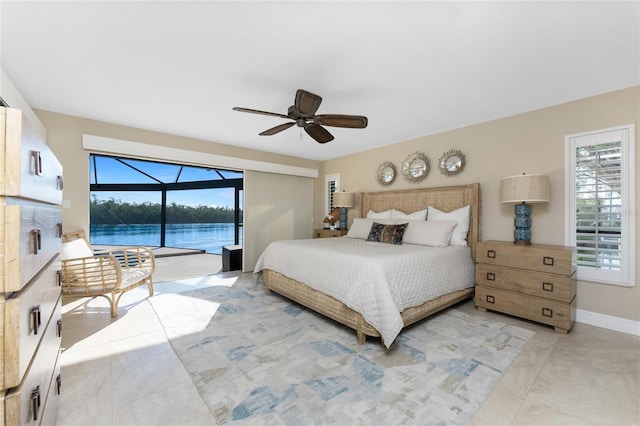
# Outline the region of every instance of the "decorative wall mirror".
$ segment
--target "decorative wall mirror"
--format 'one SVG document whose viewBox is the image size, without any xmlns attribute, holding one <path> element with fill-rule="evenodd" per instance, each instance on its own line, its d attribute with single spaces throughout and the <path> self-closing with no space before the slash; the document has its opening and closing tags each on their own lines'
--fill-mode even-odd
<svg viewBox="0 0 640 426">
<path fill-rule="evenodd" d="M 397 174 L 395 165 L 388 161 L 384 161 L 386 162 L 381 163 L 378 168 L 376 172 L 376 179 L 379 184 L 385 186 L 392 184 L 395 180 Z"/>
<path fill-rule="evenodd" d="M 463 153 L 458 150 L 452 149 L 452 150 L 445 152 L 441 158 L 440 158 L 438 166 L 440 170 L 440 172 L 446 176 L 454 176 L 460 173 L 464 168 L 466 164 L 466 159 Z"/>
<path fill-rule="evenodd" d="M 409 183 L 417 183 L 425 179 L 429 172 L 430 165 L 428 157 L 424 154 L 419 152 L 415 152 L 407 157 L 402 164 L 402 170 L 403 176 Z"/>
</svg>

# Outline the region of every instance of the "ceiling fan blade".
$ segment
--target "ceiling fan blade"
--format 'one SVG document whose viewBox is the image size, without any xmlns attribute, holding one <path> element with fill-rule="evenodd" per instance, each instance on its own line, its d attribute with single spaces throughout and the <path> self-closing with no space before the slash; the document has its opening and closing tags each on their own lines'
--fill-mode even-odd
<svg viewBox="0 0 640 426">
<path fill-rule="evenodd" d="M 357 128 L 366 128 L 368 123 L 368 119 L 364 116 L 348 115 L 326 114 L 328 115 L 318 115 L 313 117 L 314 123 L 322 125 L 330 126 L 334 127 Z"/>
<path fill-rule="evenodd" d="M 331 141 L 335 138 L 328 131 L 321 126 L 317 124 L 313 123 L 308 123 L 304 126 L 304 130 L 314 139 L 319 143 L 326 143 Z"/>
<path fill-rule="evenodd" d="M 290 122 L 282 124 L 279 125 L 264 131 L 259 134 L 260 135 L 264 136 L 273 135 L 287 129 L 291 127 L 296 123 L 294 122 Z"/>
<path fill-rule="evenodd" d="M 310 92 L 306 91 L 302 89 L 298 89 L 296 93 L 295 101 L 294 106 L 298 113 L 299 112 L 302 117 L 309 117 L 313 116 L 318 109 L 322 101 L 321 97 Z"/>
<path fill-rule="evenodd" d="M 235 111 L 250 113 L 265 115 L 275 116 L 287 119 L 288 118 L 290 118 L 286 115 L 282 114 L 259 110 L 240 107 L 233 107 L 232 109 Z"/>
</svg>

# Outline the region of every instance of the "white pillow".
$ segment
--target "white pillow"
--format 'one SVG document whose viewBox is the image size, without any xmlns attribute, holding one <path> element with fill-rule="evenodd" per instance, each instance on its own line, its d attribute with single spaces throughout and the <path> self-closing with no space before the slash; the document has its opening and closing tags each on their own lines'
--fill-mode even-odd
<svg viewBox="0 0 640 426">
<path fill-rule="evenodd" d="M 93 253 L 91 249 L 87 244 L 85 240 L 80 238 L 74 240 L 62 243 L 61 255 L 61 259 L 65 260 L 72 259 L 87 257 L 92 257 Z"/>
<path fill-rule="evenodd" d="M 457 225 L 457 221 L 433 221 L 414 220 L 408 221 L 408 225 L 405 231 L 403 238 L 404 243 L 437 247 L 444 247 L 448 246 L 454 229 Z"/>
<path fill-rule="evenodd" d="M 409 221 L 416 220 L 427 220 L 427 213 L 428 209 L 426 209 L 407 214 L 399 210 L 392 209 L 391 214 L 391 219 L 411 220 Z"/>
<path fill-rule="evenodd" d="M 359 239 L 367 239 L 370 233 L 371 227 L 374 222 L 385 224 L 395 224 L 394 220 L 388 219 L 379 219 L 355 218 L 347 234 L 347 237 Z"/>
<path fill-rule="evenodd" d="M 371 210 L 369 210 L 366 216 L 366 218 L 371 219 L 392 219 L 391 214 L 392 210 L 389 210 L 381 212 L 375 212 Z"/>
<path fill-rule="evenodd" d="M 437 220 L 438 221 L 447 221 L 452 220 L 457 222 L 457 224 L 453 231 L 449 245 L 460 246 L 467 246 L 467 235 L 469 227 L 470 206 L 465 206 L 456 210 L 446 213 L 439 210 L 429 205 L 428 212 L 427 221 Z"/>
</svg>

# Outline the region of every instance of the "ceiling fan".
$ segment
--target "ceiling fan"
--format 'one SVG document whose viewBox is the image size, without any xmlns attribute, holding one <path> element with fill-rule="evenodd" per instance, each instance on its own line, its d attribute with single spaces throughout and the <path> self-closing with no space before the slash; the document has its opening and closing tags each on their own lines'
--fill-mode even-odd
<svg viewBox="0 0 640 426">
<path fill-rule="evenodd" d="M 294 104 L 288 108 L 288 114 L 284 114 L 239 107 L 234 107 L 233 110 L 243 112 L 274 116 L 292 120 L 292 122 L 284 123 L 264 131 L 258 135 L 267 136 L 276 134 L 295 125 L 302 128 L 314 139 L 319 143 L 327 143 L 334 139 L 333 135 L 326 130 L 323 126 L 327 126 L 349 128 L 365 128 L 368 123 L 367 117 L 354 115 L 329 114 L 315 115 L 322 101 L 321 97 L 317 95 L 299 88 L 296 93 Z"/>
</svg>

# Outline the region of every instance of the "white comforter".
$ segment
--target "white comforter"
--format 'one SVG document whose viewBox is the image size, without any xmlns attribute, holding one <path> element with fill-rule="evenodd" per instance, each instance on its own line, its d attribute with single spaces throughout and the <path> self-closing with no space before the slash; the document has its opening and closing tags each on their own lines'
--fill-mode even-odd
<svg viewBox="0 0 640 426">
<path fill-rule="evenodd" d="M 407 244 L 397 245 L 371 242 L 346 237 L 305 240 L 276 241 L 269 245 L 259 259 L 254 270 L 259 280 L 262 269 L 271 269 L 339 300 L 363 315 L 364 319 L 379 331 L 387 347 L 393 342 L 403 327 L 403 323 L 400 312 L 409 307 L 416 306 L 447 293 L 474 286 L 474 267 L 469 248 L 453 246 L 439 248 Z"/>
</svg>

